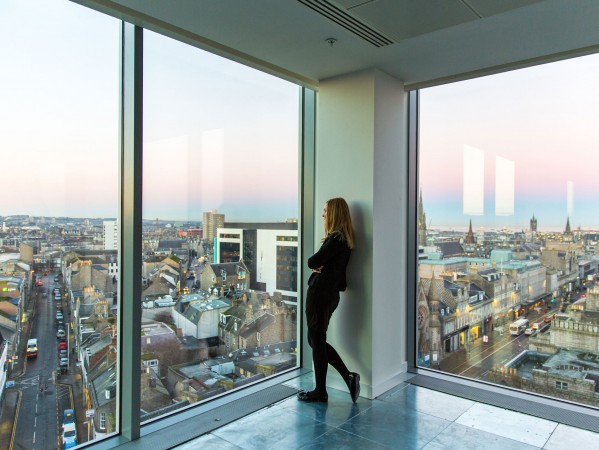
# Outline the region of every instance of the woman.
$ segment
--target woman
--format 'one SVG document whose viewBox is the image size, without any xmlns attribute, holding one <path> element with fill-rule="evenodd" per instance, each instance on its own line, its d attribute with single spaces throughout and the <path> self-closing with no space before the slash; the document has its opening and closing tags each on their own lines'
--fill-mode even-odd
<svg viewBox="0 0 599 450">
<path fill-rule="evenodd" d="M 346 268 L 354 242 L 353 229 L 348 205 L 343 198 L 332 198 L 325 203 L 323 216 L 324 220 L 325 237 L 319 250 L 308 261 L 308 266 L 312 271 L 308 284 L 306 307 L 306 313 L 308 329 L 308 341 L 313 351 L 313 358 L 315 377 L 315 389 L 311 391 L 303 391 L 298 394 L 298 400 L 309 402 L 327 402 L 326 377 L 328 364 L 332 365 L 344 379 L 349 389 L 352 401 L 356 402 L 360 392 L 360 376 L 356 373 L 350 372 L 334 348 L 326 342 L 326 334 L 331 316 L 339 303 L 339 292 L 346 290 Z"/>
</svg>

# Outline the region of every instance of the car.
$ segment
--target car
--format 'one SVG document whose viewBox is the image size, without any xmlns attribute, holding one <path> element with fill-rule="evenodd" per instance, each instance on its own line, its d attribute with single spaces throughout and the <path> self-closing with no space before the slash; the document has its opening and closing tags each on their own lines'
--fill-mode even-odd
<svg viewBox="0 0 599 450">
<path fill-rule="evenodd" d="M 76 427 L 74 422 L 63 423 L 63 430 L 61 438 L 63 447 L 64 449 L 68 449 L 77 446 L 76 437 Z"/>
<path fill-rule="evenodd" d="M 529 327 L 525 329 L 524 334 L 528 336 L 530 336 L 536 334 L 536 330 L 531 327 Z"/>
<path fill-rule="evenodd" d="M 57 335 L 57 338 L 64 338 L 66 335 L 65 329 L 59 328 L 56 335 Z"/>
<path fill-rule="evenodd" d="M 65 409 L 63 413 L 63 424 L 73 423 L 74 421 L 74 410 L 72 409 Z"/>
<path fill-rule="evenodd" d="M 56 320 L 60 320 L 64 319 L 64 316 L 62 312 L 61 311 L 57 311 L 56 314 Z"/>
<path fill-rule="evenodd" d="M 57 276 L 54 277 L 54 282 L 59 282 L 59 277 Z"/>
<path fill-rule="evenodd" d="M 67 358 L 68 360 L 68 350 L 66 349 L 62 349 L 60 350 L 59 351 L 59 355 L 58 355 L 60 359 Z"/>
<path fill-rule="evenodd" d="M 68 345 L 66 341 L 62 341 L 58 343 L 58 350 L 66 350 L 68 347 Z"/>
<path fill-rule="evenodd" d="M 59 319 L 57 322 L 57 328 L 63 328 L 64 330 L 65 326 L 64 321 L 63 319 Z"/>
</svg>

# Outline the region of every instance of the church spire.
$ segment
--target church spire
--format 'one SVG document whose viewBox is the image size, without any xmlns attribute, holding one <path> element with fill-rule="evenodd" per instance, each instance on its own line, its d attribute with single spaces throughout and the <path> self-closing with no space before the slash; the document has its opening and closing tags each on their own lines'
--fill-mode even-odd
<svg viewBox="0 0 599 450">
<path fill-rule="evenodd" d="M 421 189 L 419 194 L 418 213 L 418 235 L 419 245 L 426 246 L 427 242 L 426 238 L 427 234 L 426 217 L 424 210 L 422 196 L 422 191 Z"/>
<path fill-rule="evenodd" d="M 473 235 L 472 224 L 472 220 L 470 219 L 469 229 L 466 238 L 465 243 L 468 244 L 475 244 L 474 233 Z"/>
</svg>

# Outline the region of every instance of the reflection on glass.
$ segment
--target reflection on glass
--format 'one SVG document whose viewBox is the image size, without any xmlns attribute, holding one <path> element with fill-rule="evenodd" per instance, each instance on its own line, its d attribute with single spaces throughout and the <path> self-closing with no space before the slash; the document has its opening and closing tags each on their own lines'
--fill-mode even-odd
<svg viewBox="0 0 599 450">
<path fill-rule="evenodd" d="M 119 21 L 67 1 L 24 2 L 8 0 L 0 3 L 0 32 L 3 66 L 0 76 L 0 149 L 3 163 L 2 179 L 3 195 L 0 210 L 0 436 L 0 442 L 15 448 L 67 448 L 117 432 L 117 321 L 118 251 L 116 245 L 118 201 L 119 127 Z"/>
<path fill-rule="evenodd" d="M 418 317 L 418 364 L 441 371 L 599 407 L 599 287 L 597 283 L 599 259 L 599 210 L 596 206 L 599 128 L 588 125 L 599 121 L 599 92 L 594 81 L 599 75 L 599 59 L 596 55 L 423 90 L 420 96 L 420 164 Z M 555 86 L 566 83 L 573 88 L 567 92 L 556 92 Z"/>
<path fill-rule="evenodd" d="M 143 309 L 141 337 L 142 353 L 141 382 L 142 421 L 206 400 L 296 366 L 298 157 L 299 92 L 297 86 L 147 31 L 144 40 L 144 115 L 143 274 L 140 305 Z"/>
</svg>

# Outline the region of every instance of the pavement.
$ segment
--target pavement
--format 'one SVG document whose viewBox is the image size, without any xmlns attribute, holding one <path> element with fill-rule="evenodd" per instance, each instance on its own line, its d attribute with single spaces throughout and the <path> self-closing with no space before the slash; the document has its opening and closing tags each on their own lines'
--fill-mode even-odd
<svg viewBox="0 0 599 450">
<path fill-rule="evenodd" d="M 14 420 L 20 400 L 21 394 L 19 390 L 14 388 L 5 389 L 0 412 L 0 450 L 9 450 L 12 446 L 12 438 L 15 426 L 14 425 Z"/>
</svg>

